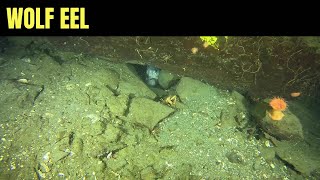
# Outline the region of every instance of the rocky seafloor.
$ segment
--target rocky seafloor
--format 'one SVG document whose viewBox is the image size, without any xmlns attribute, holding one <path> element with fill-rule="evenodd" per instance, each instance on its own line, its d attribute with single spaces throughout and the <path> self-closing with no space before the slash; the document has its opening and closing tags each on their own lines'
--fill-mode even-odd
<svg viewBox="0 0 320 180">
<path fill-rule="evenodd" d="M 1 99 L 0 118 L 0 178 L 9 179 L 154 179 L 295 179 L 313 178 L 320 178 L 319 133 L 319 124 L 315 120 L 317 115 L 300 105 L 298 100 L 294 99 L 288 102 L 289 106 L 286 118 L 290 118 L 289 114 L 295 113 L 300 123 L 302 138 L 279 138 L 275 132 L 266 130 L 265 117 L 253 116 L 254 104 L 248 102 L 245 97 L 235 91 L 222 90 L 198 80 L 173 74 L 163 70 L 160 84 L 166 84 L 166 87 L 148 87 L 132 65 L 110 63 L 107 58 L 92 57 L 70 52 L 63 55 L 64 62 L 60 64 L 49 56 L 41 53 L 22 57 L 17 53 L 3 54 L 1 58 L 0 87 Z M 176 96 L 178 101 L 173 104 L 168 104 L 162 99 L 167 96 Z M 290 136 L 291 130 L 285 135 Z"/>
</svg>

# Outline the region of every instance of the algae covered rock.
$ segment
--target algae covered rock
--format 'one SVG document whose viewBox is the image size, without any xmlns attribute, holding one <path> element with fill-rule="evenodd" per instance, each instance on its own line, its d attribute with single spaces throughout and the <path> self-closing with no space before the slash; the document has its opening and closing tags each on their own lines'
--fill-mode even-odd
<svg viewBox="0 0 320 180">
<path fill-rule="evenodd" d="M 210 96 L 212 94 L 216 94 L 216 89 L 200 81 L 187 77 L 183 77 L 179 82 L 176 89 L 177 93 L 182 101 L 184 102 L 192 100 L 195 100 L 199 98 L 206 97 Z"/>
<path fill-rule="evenodd" d="M 118 86 L 115 90 L 118 94 L 127 95 L 133 95 L 136 97 L 146 97 L 152 99 L 154 99 L 157 95 L 142 81 L 141 80 L 139 76 L 132 66 L 122 65 L 118 65 L 119 67 L 117 68 L 121 68 L 121 72 L 119 73 L 121 77 L 121 79 L 119 82 Z"/>
<path fill-rule="evenodd" d="M 303 133 L 302 126 L 299 119 L 288 109 L 283 112 L 284 116 L 282 120 L 272 120 L 269 116 L 267 112 L 270 108 L 267 103 L 263 102 L 256 104 L 252 111 L 252 114 L 260 125 L 263 130 L 269 134 L 279 139 L 280 140 L 292 140 L 296 139 L 296 140 L 304 138 Z"/>
<path fill-rule="evenodd" d="M 110 113 L 116 116 L 122 116 L 124 115 L 127 108 L 128 98 L 128 96 L 124 95 L 120 94 L 122 95 L 116 96 L 112 96 L 107 98 L 106 103 L 110 111 Z"/>
<path fill-rule="evenodd" d="M 152 100 L 144 98 L 134 98 L 130 106 L 129 111 L 128 117 L 133 123 L 137 123 L 145 126 L 149 128 L 150 130 L 154 128 L 160 121 L 168 116 L 175 111 L 171 108 L 158 102 L 156 102 Z"/>
<path fill-rule="evenodd" d="M 304 175 L 318 177 L 317 172 L 320 168 L 320 161 L 319 152 L 317 148 L 309 145 L 309 144 L 303 141 L 298 142 L 294 141 L 283 141 L 281 142 L 276 144 L 277 146 L 275 150 L 278 157 L 282 159 L 284 161 L 292 165 L 296 171 L 297 171 Z"/>
<path fill-rule="evenodd" d="M 168 89 L 170 86 L 175 77 L 173 74 L 165 70 L 161 70 L 160 72 L 158 81 L 160 86 L 164 89 Z"/>
<path fill-rule="evenodd" d="M 117 90 L 120 92 L 118 93 L 124 95 L 128 95 L 132 94 L 136 96 L 137 97 L 147 97 L 153 99 L 157 96 L 156 95 L 152 90 L 151 91 L 147 85 L 146 85 L 141 81 L 131 82 L 121 81 Z"/>
</svg>

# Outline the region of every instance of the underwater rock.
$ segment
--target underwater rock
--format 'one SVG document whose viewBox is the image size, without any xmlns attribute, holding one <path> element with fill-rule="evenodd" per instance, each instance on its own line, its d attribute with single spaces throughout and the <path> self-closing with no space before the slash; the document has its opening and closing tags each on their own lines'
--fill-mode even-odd
<svg viewBox="0 0 320 180">
<path fill-rule="evenodd" d="M 294 141 L 282 141 L 278 143 L 277 143 L 275 148 L 277 156 L 282 160 L 289 164 L 293 166 L 295 171 L 297 171 L 304 175 L 308 176 L 312 176 L 316 177 L 317 172 L 320 168 L 320 160 L 319 151 L 317 147 L 313 146 L 311 146 L 307 143 L 303 141 L 298 142 Z"/>
<path fill-rule="evenodd" d="M 239 128 L 242 129 L 244 129 L 248 126 L 250 119 L 248 114 L 250 113 L 248 111 L 249 107 L 249 103 L 245 97 L 241 94 L 236 91 L 233 91 L 232 90 L 231 95 L 235 101 L 235 110 L 234 110 L 236 115 L 234 116 L 233 116 L 237 124 L 235 125 Z"/>
<path fill-rule="evenodd" d="M 265 102 L 261 102 L 256 105 L 252 110 L 252 114 L 260 125 L 263 130 L 269 134 L 279 139 L 280 140 L 297 140 L 304 139 L 303 133 L 302 126 L 299 119 L 288 109 L 282 113 L 285 115 L 282 120 L 276 121 L 271 119 L 267 113 L 268 109 L 270 109 L 269 105 Z"/>
<path fill-rule="evenodd" d="M 144 98 L 135 98 L 133 99 L 129 109 L 128 119 L 135 123 L 141 124 L 147 127 L 151 130 L 163 119 L 170 115 L 170 114 L 174 112 L 174 109 L 171 108 L 158 102 L 156 102 L 152 100 Z"/>
<path fill-rule="evenodd" d="M 177 93 L 182 101 L 184 102 L 192 100 L 196 100 L 200 98 L 207 97 L 216 92 L 216 88 L 215 90 L 213 87 L 206 84 L 200 81 L 187 77 L 183 77 L 179 82 L 176 89 Z"/>
<path fill-rule="evenodd" d="M 81 156 L 83 152 L 85 144 L 83 139 L 81 138 L 75 138 L 75 139 L 71 146 L 72 152 L 71 150 L 70 155 L 72 155 L 74 153 L 79 156 Z"/>
<path fill-rule="evenodd" d="M 129 95 L 133 95 L 136 97 L 145 97 L 153 99 L 157 96 L 145 83 L 139 76 L 137 72 L 135 72 L 133 67 L 132 66 L 122 65 L 118 65 L 117 69 L 120 69 L 119 73 L 121 77 L 116 89 L 113 90 L 117 92 L 117 94 Z"/>
<path fill-rule="evenodd" d="M 140 80 L 138 81 L 127 82 L 121 81 L 119 84 L 118 90 L 120 94 L 124 95 L 128 95 L 132 94 L 136 97 L 147 97 L 153 99 L 157 96 L 153 91 L 149 89 L 149 87 L 142 81 Z"/>
<path fill-rule="evenodd" d="M 232 151 L 226 154 L 226 156 L 231 163 L 244 164 L 245 162 L 243 155 L 238 151 L 236 150 L 232 150 Z"/>
<path fill-rule="evenodd" d="M 294 114 L 289 111 L 291 110 L 286 110 L 284 118 L 280 121 L 276 121 L 272 120 L 269 116 L 267 116 L 260 121 L 261 124 L 264 129 L 270 134 L 271 134 L 280 139 L 290 140 L 291 139 L 302 139 L 304 138 L 303 133 L 302 126 L 299 120 Z"/>
<path fill-rule="evenodd" d="M 141 174 L 141 179 L 157 179 L 156 173 L 154 169 L 151 167 L 147 167 L 141 171 L 140 176 Z"/>
<path fill-rule="evenodd" d="M 236 91 L 232 91 L 231 94 L 233 98 L 234 98 L 238 109 L 240 109 L 242 111 L 246 111 L 249 106 L 249 103 L 245 97 L 241 94 Z"/>
<path fill-rule="evenodd" d="M 160 86 L 164 89 L 168 89 L 174 79 L 175 78 L 173 74 L 165 70 L 161 70 L 159 75 L 158 82 Z"/>
<path fill-rule="evenodd" d="M 315 178 L 316 179 L 320 179 L 320 168 L 316 169 L 311 172 L 311 176 Z"/>
<path fill-rule="evenodd" d="M 108 97 L 106 101 L 106 105 L 107 105 L 109 109 L 111 114 L 115 116 L 124 116 L 127 108 L 128 98 L 129 100 L 128 96 L 124 95 L 120 95 L 118 96 L 114 96 Z"/>
<path fill-rule="evenodd" d="M 116 141 L 118 137 L 119 137 L 121 132 L 119 128 L 115 127 L 113 124 L 109 124 L 106 129 L 104 134 L 102 136 L 104 140 L 104 142 L 109 143 Z"/>
<path fill-rule="evenodd" d="M 187 180 L 194 179 L 202 179 L 198 177 L 193 177 L 190 172 L 192 172 L 192 170 L 193 168 L 191 163 L 184 163 L 174 168 L 178 171 L 172 172 L 174 171 L 170 171 L 162 170 L 168 174 L 168 177 L 173 177 L 175 177 L 171 179 L 181 179 Z M 172 178 L 169 178 L 170 179 Z"/>
<path fill-rule="evenodd" d="M 275 155 L 275 151 L 273 147 L 261 147 L 259 150 L 261 155 L 266 161 L 271 162 L 273 159 L 274 161 Z"/>
<path fill-rule="evenodd" d="M 45 163 L 44 162 L 40 162 L 39 165 L 38 169 L 43 173 L 48 173 L 50 171 L 50 167 Z"/>
<path fill-rule="evenodd" d="M 108 168 L 109 169 L 116 172 L 117 171 L 119 171 L 125 167 L 128 163 L 125 159 L 118 158 L 108 159 L 105 158 L 103 161 L 105 161 L 106 164 L 107 162 Z"/>
<path fill-rule="evenodd" d="M 64 151 L 59 150 L 61 149 L 53 149 L 51 155 L 52 153 L 52 162 L 55 163 L 59 162 L 59 161 L 63 160 L 70 155 L 70 152 Z M 61 147 L 63 147 L 62 144 Z M 67 148 L 66 146 L 65 148 Z"/>
</svg>

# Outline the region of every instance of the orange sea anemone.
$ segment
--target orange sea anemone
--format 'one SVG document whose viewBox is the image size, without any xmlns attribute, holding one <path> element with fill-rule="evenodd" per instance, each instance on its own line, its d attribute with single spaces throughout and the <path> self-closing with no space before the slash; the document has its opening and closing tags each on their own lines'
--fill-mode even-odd
<svg viewBox="0 0 320 180">
<path fill-rule="evenodd" d="M 287 108 L 287 104 L 284 99 L 279 97 L 276 97 L 272 99 L 269 104 L 273 109 L 279 111 L 283 111 Z"/>
<path fill-rule="evenodd" d="M 269 117 L 273 120 L 277 120 L 276 121 L 282 120 L 283 116 L 284 118 L 284 113 L 283 115 L 282 111 L 278 110 L 272 110 L 268 111 L 268 113 Z"/>
</svg>

